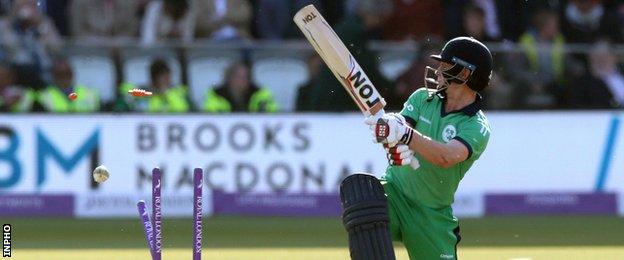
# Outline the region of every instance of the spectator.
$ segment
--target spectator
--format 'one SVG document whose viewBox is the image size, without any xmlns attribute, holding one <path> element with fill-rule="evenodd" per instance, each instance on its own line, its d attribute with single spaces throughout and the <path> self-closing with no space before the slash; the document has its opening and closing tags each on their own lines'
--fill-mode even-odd
<svg viewBox="0 0 624 260">
<path fill-rule="evenodd" d="M 4 17 L 9 15 L 11 8 L 13 0 L 0 0 L 0 17 L 4 18 Z"/>
<path fill-rule="evenodd" d="M 134 2 L 136 3 L 137 9 L 135 16 L 140 18 L 144 17 L 147 7 L 152 0 L 136 0 L 132 2 Z"/>
<path fill-rule="evenodd" d="M 25 88 L 21 86 L 15 85 L 15 76 L 12 68 L 7 64 L 0 64 L 0 112 L 27 112 L 31 110 L 36 95 L 34 91 Z"/>
<path fill-rule="evenodd" d="M 565 78 L 566 58 L 564 50 L 564 38 L 559 31 L 558 13 L 548 9 L 542 9 L 535 14 L 533 21 L 533 27 L 520 37 L 520 45 L 522 52 L 514 55 L 510 55 L 510 76 L 513 81 L 517 82 L 517 86 L 514 100 L 518 102 L 516 105 L 525 108 L 554 108 L 561 105 L 559 95 L 563 86 Z"/>
<path fill-rule="evenodd" d="M 197 2 L 198 13 L 203 14 L 197 17 L 197 25 L 196 34 L 198 38 L 209 38 L 213 40 L 233 40 L 238 39 L 251 38 L 250 27 L 252 11 L 251 7 L 247 0 L 206 0 Z"/>
<path fill-rule="evenodd" d="M 590 67 L 589 73 L 582 77 L 571 86 L 570 101 L 571 107 L 585 109 L 589 108 L 596 109 L 624 108 L 624 77 L 617 67 L 616 61 L 617 57 L 610 52 L 610 45 L 606 42 L 597 42 L 594 46 L 588 56 Z"/>
<path fill-rule="evenodd" d="M 225 76 L 225 83 L 215 89 L 209 89 L 206 94 L 203 111 L 214 113 L 233 112 L 276 112 L 278 109 L 277 105 L 272 96 L 271 92 L 267 89 L 258 87 L 251 79 L 249 67 L 243 63 L 236 63 L 227 69 Z"/>
<path fill-rule="evenodd" d="M 43 86 L 41 82 L 48 82 L 50 79 L 49 70 L 51 63 L 50 52 L 58 51 L 60 47 L 60 37 L 51 20 L 42 13 L 37 6 L 37 0 L 15 0 L 10 16 L 7 19 L 0 22 L 0 41 L 8 61 L 15 65 L 18 73 L 18 83 L 35 87 Z M 27 77 L 20 77 L 20 75 L 27 75 Z"/>
<path fill-rule="evenodd" d="M 430 55 L 438 55 L 441 48 L 441 43 L 436 40 L 430 40 L 422 42 L 415 58 L 407 69 L 397 78 L 394 90 L 394 94 L 398 100 L 407 100 L 414 91 L 424 86 L 424 78 L 425 68 L 428 66 L 436 68 L 438 62 L 430 58 Z"/>
<path fill-rule="evenodd" d="M 501 27 L 499 24 L 499 8 L 505 8 L 501 1 L 485 0 L 451 0 L 444 3 L 444 23 L 447 35 L 450 38 L 462 36 L 469 36 L 484 42 L 496 40 L 501 37 Z"/>
<path fill-rule="evenodd" d="M 308 57 L 307 63 L 308 71 L 308 81 L 302 85 L 298 87 L 296 103 L 296 111 L 313 111 L 313 106 L 310 102 L 310 93 L 313 87 L 316 82 L 323 62 L 321 58 L 315 53 Z"/>
<path fill-rule="evenodd" d="M 360 0 L 342 0 L 346 3 L 344 3 L 345 7 L 345 16 L 352 16 L 357 14 L 358 2 Z"/>
<path fill-rule="evenodd" d="M 263 39 L 268 39 L 272 40 L 284 38 L 291 23 L 291 14 L 289 5 L 290 1 L 288 0 L 259 0 L 257 4 L 256 17 L 255 16 L 258 36 Z"/>
<path fill-rule="evenodd" d="M 300 0 L 298 1 L 309 2 L 308 4 L 314 4 L 318 8 L 320 7 L 323 11 L 323 16 L 329 24 L 333 26 L 342 19 L 347 11 L 346 8 L 347 2 L 350 0 L 337 0 L 339 1 L 333 0 Z M 301 5 L 302 8 L 306 5 Z M 294 11 L 298 11 L 300 9 Z"/>
<path fill-rule="evenodd" d="M 530 25 L 530 19 L 533 13 L 532 8 L 536 2 L 549 2 L 551 1 L 535 0 L 522 1 L 512 0 L 496 0 L 497 20 L 501 35 L 500 38 L 511 41 L 516 42 L 520 36 L 525 32 Z M 447 18 L 446 22 L 449 23 L 450 19 L 454 19 L 450 15 L 446 15 Z"/>
<path fill-rule="evenodd" d="M 192 41 L 194 37 L 195 27 L 195 6 L 192 6 L 193 1 L 189 0 L 154 0 L 147 5 L 141 28 L 141 42 L 144 44 L 151 44 L 163 40 L 174 40 L 188 43 Z M 208 15 L 202 14 L 202 16 L 210 16 Z"/>
<path fill-rule="evenodd" d="M 117 0 L 100 0 L 96 1 L 86 0 L 73 0 L 71 7 L 72 20 L 71 20 L 72 36 L 77 37 L 136 37 L 138 30 L 138 21 L 135 15 L 137 11 L 137 4 L 135 1 Z"/>
<path fill-rule="evenodd" d="M 489 87 L 485 89 L 482 93 L 484 103 L 484 107 L 489 110 L 492 109 L 500 110 L 503 109 L 508 109 L 512 108 L 512 102 L 513 86 L 503 78 L 501 74 L 497 71 L 493 71 L 491 75 L 490 83 Z"/>
<path fill-rule="evenodd" d="M 559 1 L 527 0 L 517 1 L 519 0 L 443 0 L 444 10 L 444 23 L 447 37 L 451 38 L 457 36 L 464 35 L 463 30 L 464 13 L 466 6 L 471 5 L 477 6 L 484 12 L 485 28 L 488 37 L 495 39 L 506 39 L 514 42 L 527 30 L 531 23 L 531 18 L 536 11 L 545 8 L 559 9 L 558 5 Z"/>
<path fill-rule="evenodd" d="M 41 11 L 51 18 L 54 24 L 61 36 L 69 36 L 69 10 L 70 0 L 37 0 L 37 3 Z"/>
<path fill-rule="evenodd" d="M 463 20 L 463 32 L 461 36 L 468 36 L 476 39 L 482 42 L 491 42 L 496 40 L 495 38 L 490 36 L 486 30 L 486 14 L 484 10 L 480 7 L 476 5 L 467 5 L 464 11 Z"/>
<path fill-rule="evenodd" d="M 75 84 L 73 71 L 68 59 L 59 59 L 54 62 L 52 69 L 53 84 L 42 90 L 37 96 L 37 104 L 41 106 L 44 111 L 58 113 L 74 113 L 72 112 L 84 113 L 97 112 L 100 107 L 99 93 L 95 89 L 91 89 L 84 86 Z M 72 101 L 67 97 L 73 92 L 77 94 L 77 98 Z"/>
<path fill-rule="evenodd" d="M 116 102 L 115 111 L 133 111 L 153 113 L 182 113 L 191 111 L 191 103 L 188 97 L 188 91 L 186 86 L 182 85 L 174 86 L 172 82 L 171 70 L 165 60 L 161 59 L 155 59 L 150 66 L 150 84 L 139 88 L 152 92 L 153 96 L 141 99 L 129 97 L 127 91 L 138 87 L 131 83 L 125 83 L 121 85 L 120 90 L 121 99 Z"/>
<path fill-rule="evenodd" d="M 313 4 L 323 15 L 326 19 L 330 18 L 325 16 L 323 1 L 317 0 L 259 0 L 256 12 L 256 24 L 259 37 L 265 39 L 281 39 L 286 37 L 290 33 L 291 29 L 295 29 L 292 20 L 294 13 L 303 7 L 309 4 Z M 341 1 L 330 0 L 333 3 Z"/>
<path fill-rule="evenodd" d="M 562 26 L 562 31 L 568 41 L 574 43 L 591 43 L 603 37 L 615 42 L 622 42 L 623 40 L 621 28 L 622 26 L 619 22 L 617 14 L 613 9 L 606 8 L 602 0 L 571 0 L 566 6 L 564 12 Z"/>
<path fill-rule="evenodd" d="M 379 73 L 377 58 L 374 53 L 368 50 L 367 45 L 373 32 L 381 28 L 392 10 L 392 3 L 388 0 L 362 0 L 358 2 L 357 10 L 357 14 L 346 18 L 334 28 L 336 32 L 342 40 L 371 80 L 380 92 L 386 99 L 388 104 L 393 104 L 392 97 L 388 95 L 391 91 L 391 84 Z M 331 71 L 324 65 L 316 82 L 311 89 L 310 98 L 310 104 L 313 104 L 314 111 L 355 111 L 357 107 L 349 95 L 337 80 Z"/>
<path fill-rule="evenodd" d="M 410 0 L 392 0 L 394 7 L 388 20 L 384 24 L 382 36 L 387 40 L 406 40 L 410 39 L 418 41 L 422 40 L 427 36 L 434 36 L 440 38 L 444 36 L 444 29 L 443 16 L 442 1 L 438 0 L 420 0 L 416 1 Z"/>
</svg>

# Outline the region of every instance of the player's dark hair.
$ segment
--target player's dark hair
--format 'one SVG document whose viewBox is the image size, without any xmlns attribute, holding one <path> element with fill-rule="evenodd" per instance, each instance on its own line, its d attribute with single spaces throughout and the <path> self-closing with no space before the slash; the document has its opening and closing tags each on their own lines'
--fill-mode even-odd
<svg viewBox="0 0 624 260">
<path fill-rule="evenodd" d="M 464 9 L 464 15 L 468 14 L 469 13 L 474 13 L 480 15 L 481 17 L 485 17 L 486 14 L 484 10 L 479 6 L 471 3 L 472 4 L 468 4 Z"/>
<path fill-rule="evenodd" d="M 548 8 L 543 8 L 538 10 L 537 10 L 533 17 L 532 22 L 534 28 L 538 30 L 539 30 L 545 26 L 550 19 L 558 19 L 558 14 L 555 10 Z"/>
<path fill-rule="evenodd" d="M 178 19 L 179 19 L 184 16 L 184 14 L 188 11 L 189 7 L 189 0 L 164 0 L 165 8 L 166 12 L 170 14 L 173 18 Z"/>
<path fill-rule="evenodd" d="M 170 73 L 171 71 L 166 61 L 163 59 L 158 58 L 153 61 L 150 66 L 150 77 L 152 81 L 155 81 L 158 76 L 163 74 L 166 73 Z"/>
<path fill-rule="evenodd" d="M 243 67 L 249 70 L 251 70 L 251 66 L 246 62 L 242 61 L 237 61 L 239 62 L 235 62 L 226 69 L 225 74 L 224 81 L 229 84 L 229 82 L 233 75 L 236 71 L 239 68 Z M 249 75 L 250 79 L 251 77 L 251 75 Z M 251 78 L 250 80 L 251 83 Z"/>
</svg>

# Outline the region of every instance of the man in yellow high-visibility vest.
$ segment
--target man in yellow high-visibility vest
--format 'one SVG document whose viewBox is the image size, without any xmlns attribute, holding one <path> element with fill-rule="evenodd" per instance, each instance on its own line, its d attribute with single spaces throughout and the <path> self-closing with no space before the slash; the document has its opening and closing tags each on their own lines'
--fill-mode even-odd
<svg viewBox="0 0 624 260">
<path fill-rule="evenodd" d="M 13 68 L 8 64 L 4 64 L 0 63 L 0 112 L 8 112 L 19 113 L 28 112 L 32 109 L 36 93 L 34 90 L 21 86 L 15 84 L 15 74 Z"/>
<path fill-rule="evenodd" d="M 119 90 L 122 97 L 127 95 L 128 90 L 135 88 L 139 88 L 144 89 L 153 93 L 153 95 L 146 99 L 129 98 L 118 102 L 116 110 L 127 110 L 139 112 L 158 113 L 182 113 L 191 111 L 191 105 L 188 96 L 188 90 L 186 86 L 182 85 L 173 86 L 171 75 L 171 71 L 165 60 L 157 59 L 150 64 L 150 82 L 149 86 L 141 87 L 131 83 L 124 83 L 120 86 Z"/>
<path fill-rule="evenodd" d="M 233 112 L 275 112 L 279 109 L 274 99 L 271 92 L 267 89 L 256 86 L 252 81 L 250 76 L 249 67 L 243 63 L 236 63 L 226 70 L 224 84 L 214 89 L 210 89 L 206 92 L 203 109 L 206 112 L 216 113 Z"/>
<path fill-rule="evenodd" d="M 69 62 L 67 59 L 60 59 L 55 61 L 52 69 L 53 83 L 38 93 L 36 97 L 36 102 L 42 107 L 44 111 L 58 113 L 87 113 L 98 112 L 100 108 L 100 100 L 98 91 L 79 84 L 75 84 L 73 71 Z M 76 93 L 78 97 L 74 100 L 70 100 L 68 96 L 72 93 Z"/>
</svg>

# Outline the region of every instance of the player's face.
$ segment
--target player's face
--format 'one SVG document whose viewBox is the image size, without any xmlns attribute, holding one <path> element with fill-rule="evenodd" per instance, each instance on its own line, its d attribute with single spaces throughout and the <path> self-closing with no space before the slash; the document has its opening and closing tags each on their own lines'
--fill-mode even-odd
<svg viewBox="0 0 624 260">
<path fill-rule="evenodd" d="M 444 62 L 440 62 L 435 71 L 435 74 L 437 82 L 437 89 L 446 88 L 444 87 L 449 87 L 451 83 L 447 80 L 452 76 L 444 73 L 453 67 L 453 65 L 449 63 Z"/>
<path fill-rule="evenodd" d="M 452 65 L 448 63 L 444 62 L 440 62 L 440 63 L 437 68 L 436 73 L 438 83 L 439 87 L 440 85 L 444 86 L 444 85 L 448 86 L 449 85 L 445 77 L 444 76 L 444 72 L 452 68 Z"/>
<path fill-rule="evenodd" d="M 453 84 L 458 85 L 465 83 L 467 79 L 471 72 L 466 68 L 458 67 L 458 64 L 453 64 L 441 61 L 443 62 L 439 62 L 438 67 L 434 68 L 427 66 L 425 70 L 425 85 L 427 88 L 434 89 L 438 92 L 442 91 L 452 86 Z M 456 71 L 461 68 L 459 72 Z"/>
<path fill-rule="evenodd" d="M 240 92 L 244 91 L 249 88 L 250 83 L 249 76 L 249 71 L 247 67 L 241 65 L 236 68 L 232 74 L 231 78 L 230 79 L 230 88 L 231 88 L 235 91 Z"/>
</svg>

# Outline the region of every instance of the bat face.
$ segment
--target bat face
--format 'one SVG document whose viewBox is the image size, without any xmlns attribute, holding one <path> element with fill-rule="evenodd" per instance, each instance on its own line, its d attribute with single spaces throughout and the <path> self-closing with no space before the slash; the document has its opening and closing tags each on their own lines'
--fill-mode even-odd
<svg viewBox="0 0 624 260">
<path fill-rule="evenodd" d="M 309 22 L 310 22 L 315 18 L 317 17 L 315 12 L 311 11 L 313 12 L 311 12 L 302 18 L 303 23 L 306 24 Z"/>
<path fill-rule="evenodd" d="M 386 103 L 383 103 L 383 99 L 377 91 L 370 80 L 368 78 L 352 56 L 350 56 L 350 71 L 346 78 L 342 78 L 349 86 L 348 90 L 354 92 L 351 97 L 358 97 L 354 99 L 360 108 L 364 107 L 367 110 L 372 114 L 376 114 L 380 110 L 381 110 Z M 364 100 L 364 104 L 360 103 Z"/>
<path fill-rule="evenodd" d="M 344 44 L 318 11 L 313 5 L 308 5 L 297 12 L 293 19 L 307 39 L 332 72 L 337 79 L 347 91 L 361 111 L 367 116 L 374 114 L 382 110 L 385 105 L 384 100 L 368 77 L 354 58 Z"/>
</svg>

